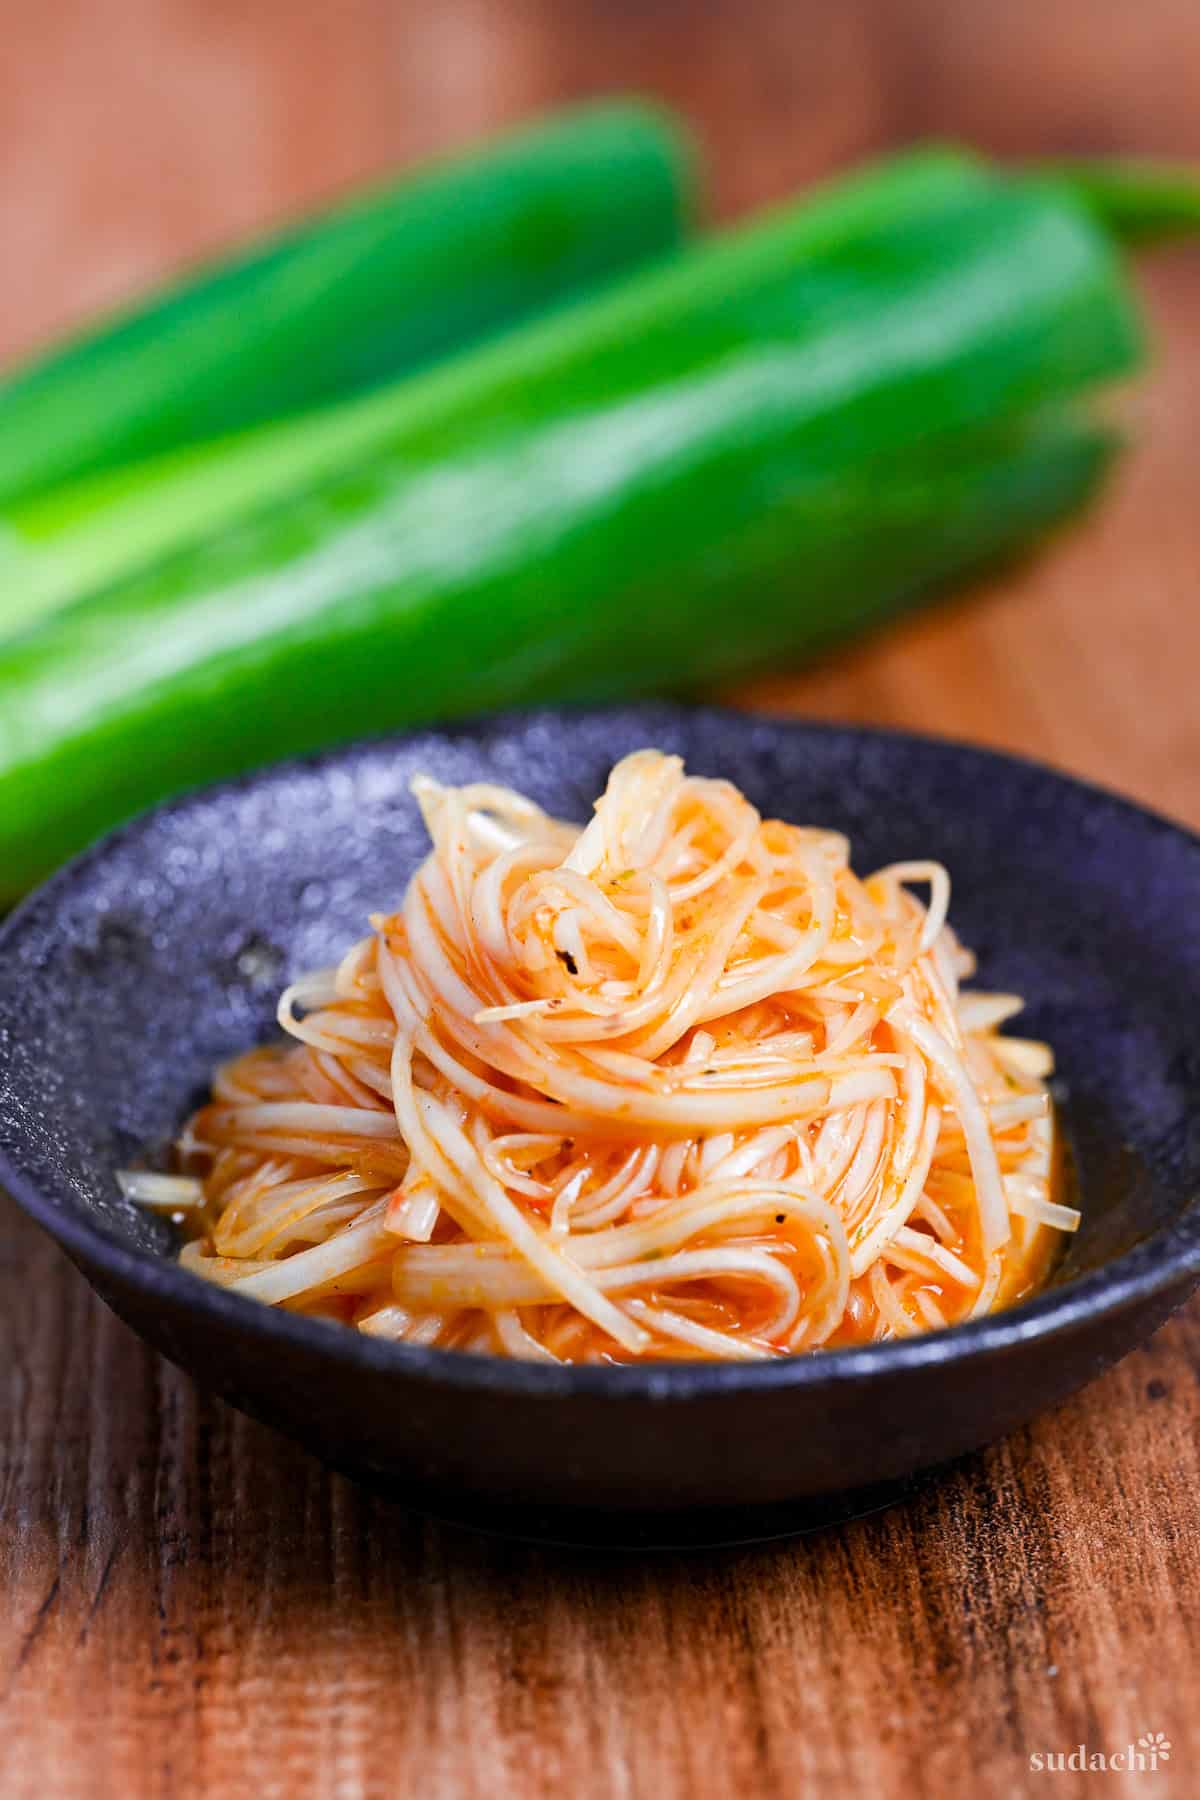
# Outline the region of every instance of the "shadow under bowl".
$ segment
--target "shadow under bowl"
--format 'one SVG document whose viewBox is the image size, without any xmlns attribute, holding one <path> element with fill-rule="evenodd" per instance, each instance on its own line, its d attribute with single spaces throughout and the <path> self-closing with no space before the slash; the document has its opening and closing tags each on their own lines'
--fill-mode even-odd
<svg viewBox="0 0 1200 1800">
<path fill-rule="evenodd" d="M 913 1474 L 1001 1436 L 1089 1381 L 1150 1333 L 1200 1281 L 1200 840 L 1113 796 L 1022 760 L 920 737 L 658 705 L 602 712 L 511 715 L 359 746 L 188 796 L 133 823 L 60 872 L 16 912 L 0 935 L 0 1178 L 129 1326 L 197 1379 L 338 1467 L 424 1508 L 520 1535 L 637 1543 L 718 1542 L 772 1535 L 855 1514 L 894 1495 Z M 276 994 L 298 971 L 330 963 L 363 929 L 367 912 L 394 904 L 424 851 L 424 832 L 407 783 L 422 768 L 453 784 L 485 777 L 518 787 L 558 814 L 584 819 L 615 758 L 647 743 L 681 753 L 695 772 L 728 776 L 765 812 L 846 831 L 859 871 L 913 856 L 943 860 L 954 878 L 953 923 L 979 956 L 981 983 L 1027 995 L 1024 1029 L 1054 1045 L 1085 1215 L 1047 1291 L 1013 1311 L 910 1341 L 755 1364 L 563 1369 L 393 1345 L 241 1299 L 177 1267 L 170 1226 L 121 1198 L 114 1171 L 166 1142 L 205 1092 L 214 1064 L 272 1034 Z"/>
</svg>

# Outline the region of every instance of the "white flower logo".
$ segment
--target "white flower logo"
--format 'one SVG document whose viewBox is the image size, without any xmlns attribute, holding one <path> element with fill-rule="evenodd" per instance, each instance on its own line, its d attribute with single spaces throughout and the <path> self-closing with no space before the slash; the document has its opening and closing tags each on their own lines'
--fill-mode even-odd
<svg viewBox="0 0 1200 1800">
<path fill-rule="evenodd" d="M 1165 1762 L 1170 1760 L 1171 1742 L 1161 1730 L 1144 1734 L 1138 1738 L 1138 1748 L 1148 1751 L 1159 1760 Z"/>
</svg>

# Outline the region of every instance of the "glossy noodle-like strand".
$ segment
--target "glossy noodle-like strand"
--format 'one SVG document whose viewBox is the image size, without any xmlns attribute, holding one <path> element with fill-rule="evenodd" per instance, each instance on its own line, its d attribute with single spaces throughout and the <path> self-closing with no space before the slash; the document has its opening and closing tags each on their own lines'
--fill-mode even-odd
<svg viewBox="0 0 1200 1800">
<path fill-rule="evenodd" d="M 942 866 L 916 855 L 859 879 L 841 834 L 764 819 L 730 783 L 688 775 L 678 758 L 646 750 L 623 759 L 583 827 L 553 819 L 525 797 L 486 782 L 455 789 L 423 776 L 413 787 L 433 844 L 395 913 L 379 915 L 338 966 L 292 981 L 278 1007 L 290 1045 L 251 1051 L 215 1074 L 212 1101 L 187 1124 L 173 1177 L 126 1176 L 133 1199 L 182 1208 L 197 1227 L 184 1253 L 188 1268 L 258 1300 L 329 1317 L 391 1341 L 557 1362 L 697 1358 L 757 1359 L 938 1329 L 1020 1299 L 1043 1279 L 1057 1241 L 1079 1221 L 1060 1195 L 1047 1046 L 1000 1035 L 1020 998 L 959 990 L 974 964 L 949 925 L 950 879 Z"/>
</svg>

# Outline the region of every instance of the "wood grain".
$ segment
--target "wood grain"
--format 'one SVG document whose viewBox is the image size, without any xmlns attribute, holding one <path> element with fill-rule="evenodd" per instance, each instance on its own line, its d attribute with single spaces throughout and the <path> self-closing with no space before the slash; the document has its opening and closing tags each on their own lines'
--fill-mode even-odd
<svg viewBox="0 0 1200 1800">
<path fill-rule="evenodd" d="M 1173 1754 L 1154 1774 L 1094 1777 L 1097 1793 L 1191 1794 L 1200 1760 L 1196 1691 L 1200 1578 L 1200 1308 L 1191 1307 L 1090 1392 L 882 1515 L 796 1544 L 704 1555 L 614 1558 L 507 1546 L 452 1531 L 389 1508 L 212 1399 L 149 1353 L 97 1303 L 61 1257 L 5 1202 L 0 1232 L 0 1795 L 20 1797 L 314 1796 L 621 1797 L 1033 1794 L 1067 1778 L 1030 1773 L 1031 1752 L 1120 1748 L 1146 1730 L 1167 1733 Z M 397 160 L 431 150 L 567 94 L 641 86 L 685 108 L 718 158 L 717 203 L 726 212 L 776 193 L 876 143 L 913 135 L 970 134 L 1004 151 L 1125 144 L 1200 155 L 1200 18 L 1193 1 L 845 0 L 837 7 L 752 0 L 442 0 L 442 4 L 298 0 L 72 0 L 36 9 L 9 3 L 0 84 L 0 352 L 14 352 L 213 245 Z M 909 620 L 818 668 L 744 688 L 748 704 L 943 730 L 1043 755 L 1200 824 L 1197 429 L 1200 412 L 1200 258 L 1183 252 L 1154 261 L 1145 288 L 1161 341 L 1158 372 L 1136 400 L 1136 448 L 1092 519 L 981 591 Z"/>
</svg>

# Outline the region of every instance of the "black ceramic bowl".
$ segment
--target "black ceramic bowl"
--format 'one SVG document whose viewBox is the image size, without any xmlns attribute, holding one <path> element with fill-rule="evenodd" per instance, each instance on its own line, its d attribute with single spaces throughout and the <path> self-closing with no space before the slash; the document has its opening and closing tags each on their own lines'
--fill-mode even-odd
<svg viewBox="0 0 1200 1800">
<path fill-rule="evenodd" d="M 11 918 L 0 941 L 0 1180 L 61 1244 L 114 1309 L 167 1357 L 340 1468 L 388 1485 L 415 1503 L 524 1533 L 681 1541 L 764 1534 L 859 1509 L 894 1482 L 1003 1434 L 1088 1381 L 1153 1330 L 1200 1280 L 1200 841 L 1123 801 L 1022 761 L 910 736 L 656 707 L 497 719 L 347 750 L 183 799 L 133 824 L 60 873 Z M 1030 997 L 1029 1030 L 1056 1046 L 1086 1217 L 1049 1291 L 1016 1311 L 906 1342 L 759 1364 L 560 1369 L 385 1344 L 236 1298 L 175 1266 L 169 1228 L 121 1199 L 113 1171 L 166 1139 L 202 1094 L 214 1063 L 270 1033 L 278 988 L 297 971 L 327 963 L 362 930 L 366 913 L 396 900 L 424 845 L 407 781 L 420 768 L 454 783 L 484 776 L 521 787 L 557 813 L 584 818 L 614 758 L 647 742 L 681 752 L 696 771 L 730 776 L 763 810 L 847 831 L 859 869 L 914 855 L 942 858 L 955 880 L 952 918 L 979 953 L 983 981 Z"/>
</svg>

